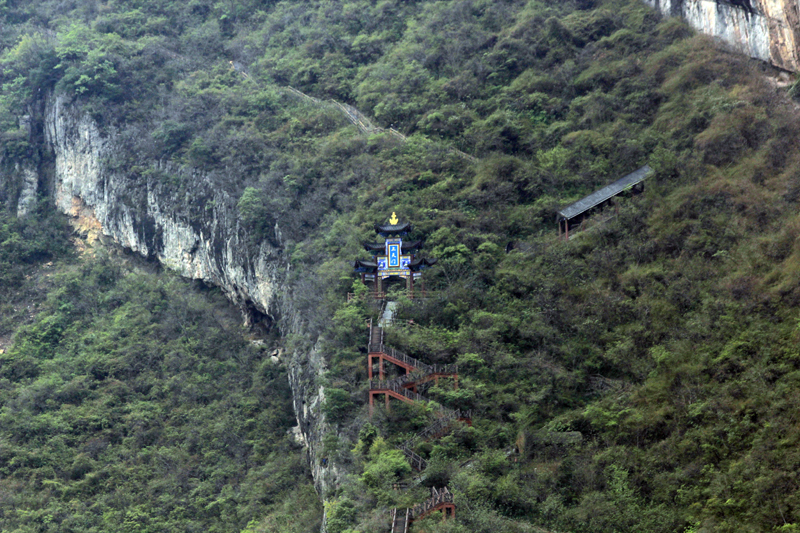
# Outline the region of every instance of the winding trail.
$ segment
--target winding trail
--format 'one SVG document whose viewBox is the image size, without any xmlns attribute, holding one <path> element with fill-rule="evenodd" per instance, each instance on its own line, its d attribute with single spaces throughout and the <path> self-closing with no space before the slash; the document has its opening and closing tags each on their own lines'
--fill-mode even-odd
<svg viewBox="0 0 800 533">
<path fill-rule="evenodd" d="M 363 133 L 369 135 L 384 133 L 390 134 L 402 142 L 407 142 L 408 138 L 397 130 L 391 127 L 387 129 L 374 125 L 369 118 L 354 107 L 331 99 L 327 100 L 322 100 L 308 95 L 290 86 L 283 88 L 291 95 L 306 102 L 319 107 L 332 107 L 337 110 Z M 480 160 L 464 152 L 451 147 L 446 147 L 447 152 L 457 156 L 472 163 L 476 163 Z"/>
</svg>

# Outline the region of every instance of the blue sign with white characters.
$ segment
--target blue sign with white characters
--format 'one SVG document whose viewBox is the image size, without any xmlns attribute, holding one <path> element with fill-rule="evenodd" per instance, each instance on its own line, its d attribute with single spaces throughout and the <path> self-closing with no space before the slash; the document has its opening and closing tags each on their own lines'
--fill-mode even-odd
<svg viewBox="0 0 800 533">
<path fill-rule="evenodd" d="M 402 255 L 402 239 L 397 238 L 393 239 L 387 239 L 385 251 L 386 255 L 377 257 L 377 263 L 379 276 L 383 279 L 393 276 L 398 276 L 404 278 L 409 276 L 410 272 L 408 265 L 412 258 L 410 255 Z"/>
</svg>

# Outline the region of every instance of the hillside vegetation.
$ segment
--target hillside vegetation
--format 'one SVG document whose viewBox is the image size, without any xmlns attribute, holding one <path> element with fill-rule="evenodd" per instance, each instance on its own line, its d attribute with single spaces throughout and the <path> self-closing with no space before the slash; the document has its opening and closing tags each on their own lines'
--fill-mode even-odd
<svg viewBox="0 0 800 533">
<path fill-rule="evenodd" d="M 105 165 L 136 180 L 158 180 L 180 191 L 191 187 L 190 172 L 171 176 L 163 168 L 196 168 L 232 193 L 252 241 L 276 240 L 273 227 L 279 222 L 312 341 L 319 341 L 329 360 L 326 413 L 338 428 L 323 440 L 325 455 L 351 472 L 328 505 L 329 532 L 388 530 L 389 507 L 410 504 L 419 494 L 391 490 L 409 469 L 391 448 L 427 422 L 425 410 L 399 406 L 367 423 L 365 346 L 371 306 L 344 297 L 357 290 L 346 261 L 365 254 L 359 244 L 373 239 L 372 225 L 395 213 L 413 222 L 430 255 L 441 260 L 426 280 L 432 297 L 412 304 L 396 293 L 402 309 L 388 342 L 427 362 L 459 362 L 462 387 L 456 393 L 443 386 L 428 392 L 449 407 L 475 411 L 473 425 L 416 450 L 430 461 L 427 484 L 450 484 L 459 505 L 456 520 L 415 525 L 427 531 L 691 532 L 800 531 L 795 387 L 798 374 L 799 156 L 795 142 L 800 126 L 792 101 L 768 82 L 763 65 L 721 51 L 676 20 L 662 18 L 635 0 L 528 1 L 160 2 L 55 3 L 5 1 L 2 114 L 4 164 L 38 155 L 17 118 L 49 91 L 66 94 L 127 147 Z M 29 387 L 52 365 L 75 365 L 38 408 L 32 391 L 25 409 L 78 410 L 55 393 L 96 366 L 104 371 L 83 377 L 99 391 L 81 402 L 104 402 L 111 435 L 136 412 L 114 414 L 114 379 L 152 375 L 119 352 L 156 342 L 174 304 L 134 275 L 103 286 L 102 264 L 86 272 L 92 295 L 75 302 L 68 282 L 51 296 L 41 322 L 22 332 L 0 371 Z M 647 163 L 655 169 L 643 196 L 626 201 L 616 216 L 567 242 L 556 240 L 555 210 Z M 87 487 L 95 472 L 120 472 L 118 452 L 113 446 L 71 457 L 58 482 L 71 478 L 75 489 L 32 484 L 30 510 L 70 501 L 55 491 L 86 490 L 105 502 L 109 493 Z M 221 353 L 207 370 L 246 404 L 251 390 L 283 379 L 241 347 L 242 362 L 230 369 Z M 247 428 L 250 451 L 196 463 L 213 477 L 239 460 L 264 473 L 263 485 L 301 466 L 262 454 L 271 437 Z M 253 482 L 244 499 L 229 499 L 215 507 L 219 517 L 238 517 L 220 528 L 260 531 L 287 531 L 266 514 L 272 501 L 249 505 L 265 487 Z M 409 135 L 406 143 L 391 135 L 363 136 L 333 108 L 302 102 L 281 89 L 290 85 L 313 96 L 352 104 L 381 125 Z M 173 394 L 165 377 L 148 390 L 127 383 L 128 394 L 171 410 L 229 408 L 218 390 L 197 408 L 183 387 Z M 123 512 L 154 516 L 155 487 L 131 482 L 129 501 L 108 506 L 108 524 L 124 524 Z M 118 319 L 143 314 L 160 319 L 112 348 L 100 349 Z M 178 376 L 196 355 L 176 324 L 178 352 L 156 351 Z M 288 403 L 258 406 L 265 417 L 290 417 Z M 103 310 L 118 298 L 118 287 L 136 287 L 133 302 Z M 23 452 L 3 446 L 3 468 L 21 464 Z M 47 348 L 53 323 L 69 350 Z M 185 505 L 207 510 L 212 502 L 188 493 Z M 202 335 L 201 350 L 219 354 L 211 336 Z M 480 159 L 474 164 L 446 150 L 452 146 Z M 214 424 L 196 430 L 213 444 Z M 148 530 L 167 530 L 167 522 L 152 521 Z M 254 416 L 244 407 L 242 425 Z M 4 410 L 19 408 L 4 397 Z"/>
<path fill-rule="evenodd" d="M 0 271 L 13 273 L 25 262 L 27 275 L 19 279 L 15 293 L 3 279 L 3 292 L 13 297 L 4 303 L 1 335 L 16 330 L 13 346 L 0 355 L 0 522 L 4 531 L 241 531 L 254 519 L 274 525 L 274 530 L 303 532 L 318 529 L 321 510 L 303 454 L 287 432 L 295 423 L 285 368 L 271 362 L 267 352 L 246 341 L 239 327 L 239 312 L 214 291 L 197 289 L 169 274 L 159 274 L 153 268 L 104 254 L 102 249 L 79 260 L 53 248 L 66 233 L 50 233 L 51 253 L 29 249 L 13 254 L 23 235 L 28 240 L 42 230 L 36 220 L 15 221 L 3 218 L 0 228 Z"/>
</svg>

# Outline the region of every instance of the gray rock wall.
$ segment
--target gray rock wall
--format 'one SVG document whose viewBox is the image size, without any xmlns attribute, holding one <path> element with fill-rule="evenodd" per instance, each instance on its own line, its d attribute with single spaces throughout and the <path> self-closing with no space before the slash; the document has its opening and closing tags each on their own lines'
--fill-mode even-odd
<svg viewBox="0 0 800 533">
<path fill-rule="evenodd" d="M 798 50 L 800 43 L 800 0 L 644 0 L 648 4 L 669 16 L 680 16 L 698 31 L 717 38 L 742 54 L 765 61 L 789 71 L 798 71 L 800 67 L 800 54 Z"/>
</svg>

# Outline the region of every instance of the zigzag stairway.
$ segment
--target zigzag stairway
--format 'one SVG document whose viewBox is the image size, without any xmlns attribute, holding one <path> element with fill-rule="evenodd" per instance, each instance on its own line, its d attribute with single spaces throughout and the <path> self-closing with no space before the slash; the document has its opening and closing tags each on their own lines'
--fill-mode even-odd
<svg viewBox="0 0 800 533">
<path fill-rule="evenodd" d="M 440 438 L 448 433 L 457 420 L 471 425 L 471 412 L 449 409 L 433 401 L 418 392 L 423 384 L 433 382 L 437 384 L 441 378 L 453 379 L 454 388 L 458 387 L 458 365 L 431 365 L 418 360 L 384 344 L 385 333 L 382 327 L 373 326 L 371 322 L 368 349 L 368 365 L 370 417 L 374 412 L 375 398 L 383 394 L 387 412 L 390 408 L 390 399 L 394 398 L 403 402 L 425 404 L 433 408 L 436 418 L 432 423 L 398 446 L 414 470 L 421 473 L 427 468 L 427 461 L 413 450 L 418 442 Z M 439 488 L 432 487 L 430 498 L 410 508 L 396 508 L 391 511 L 391 533 L 407 533 L 413 521 L 422 519 L 436 512 L 441 512 L 443 519 L 454 517 L 456 508 L 453 494 L 447 486 Z M 388 362 L 406 372 L 391 379 L 385 379 L 388 373 L 386 368 Z M 378 379 L 374 379 L 376 364 Z"/>
</svg>

